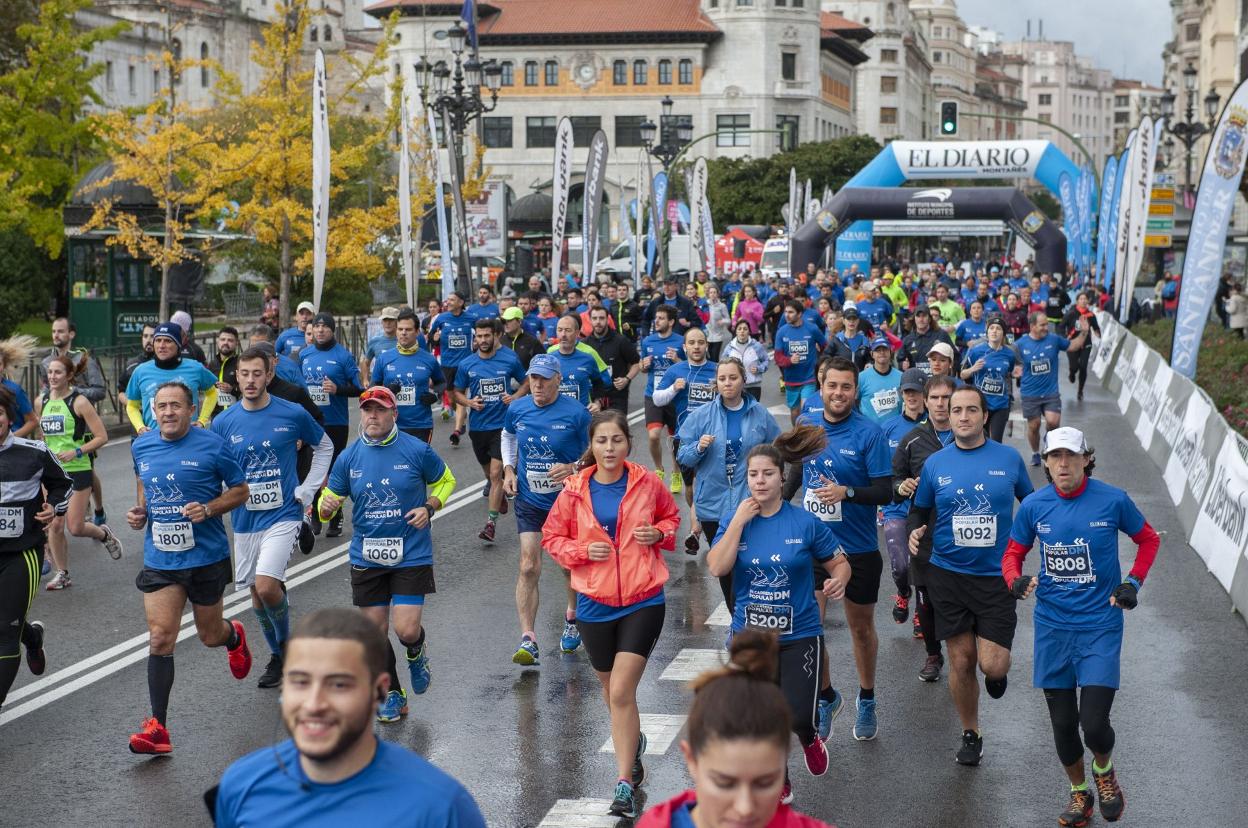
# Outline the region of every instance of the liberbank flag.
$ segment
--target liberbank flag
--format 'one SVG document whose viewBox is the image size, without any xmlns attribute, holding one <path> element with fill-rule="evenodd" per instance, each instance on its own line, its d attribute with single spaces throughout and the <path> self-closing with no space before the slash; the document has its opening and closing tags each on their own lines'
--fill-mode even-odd
<svg viewBox="0 0 1248 828">
<path fill-rule="evenodd" d="M 1206 155 L 1191 223 L 1187 252 L 1184 264 L 1171 358 L 1172 370 L 1194 379 L 1199 346 L 1221 274 L 1227 230 L 1245 163 L 1245 146 L 1248 142 L 1248 80 L 1236 88 L 1222 114 Z"/>
</svg>

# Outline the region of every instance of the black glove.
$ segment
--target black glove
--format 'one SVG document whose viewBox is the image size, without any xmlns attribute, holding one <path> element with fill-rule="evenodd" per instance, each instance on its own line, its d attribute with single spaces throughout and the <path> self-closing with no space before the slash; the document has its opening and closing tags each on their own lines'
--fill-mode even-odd
<svg viewBox="0 0 1248 828">
<path fill-rule="evenodd" d="M 385 386 L 397 397 L 401 392 L 402 390 L 402 384 L 397 381 L 392 381 Z"/>
<path fill-rule="evenodd" d="M 1130 610 L 1138 607 L 1138 591 L 1135 585 L 1129 581 L 1124 581 L 1114 589 L 1112 596 L 1118 606 L 1125 610 Z"/>
<path fill-rule="evenodd" d="M 1014 579 L 1010 587 L 1011 594 L 1017 599 L 1021 600 L 1025 598 L 1031 582 L 1031 576 L 1021 575 Z"/>
<path fill-rule="evenodd" d="M 422 393 L 419 399 L 422 404 L 427 405 L 431 405 L 438 401 L 438 396 L 431 391 L 427 391 Z"/>
</svg>

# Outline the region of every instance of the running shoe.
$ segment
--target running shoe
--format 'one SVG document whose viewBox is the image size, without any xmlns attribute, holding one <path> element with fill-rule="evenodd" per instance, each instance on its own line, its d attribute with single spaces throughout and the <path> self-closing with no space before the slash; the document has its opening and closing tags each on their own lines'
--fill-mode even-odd
<svg viewBox="0 0 1248 828">
<path fill-rule="evenodd" d="M 505 494 L 500 504 L 499 513 L 500 515 L 504 515 L 508 514 L 509 510 L 509 499 Z"/>
<path fill-rule="evenodd" d="M 921 680 L 925 682 L 935 682 L 939 679 L 944 662 L 943 656 L 939 654 L 927 656 L 925 662 L 918 675 Z"/>
<path fill-rule="evenodd" d="M 985 690 L 992 699 L 1000 699 L 1006 692 L 1008 681 L 1008 676 L 1004 676 L 998 680 L 990 679 L 985 675 L 984 682 Z"/>
<path fill-rule="evenodd" d="M 1033 467 L 1039 467 L 1041 464 L 1041 455 L 1037 452 L 1032 454 L 1031 465 Z"/>
<path fill-rule="evenodd" d="M 684 539 L 684 547 L 686 554 L 693 555 L 698 554 L 700 547 L 700 543 L 698 535 L 692 532 Z"/>
<path fill-rule="evenodd" d="M 565 618 L 565 626 L 560 639 L 560 648 L 563 653 L 568 654 L 575 652 L 581 645 L 581 638 L 579 630 L 574 621 L 567 621 Z"/>
<path fill-rule="evenodd" d="M 482 529 L 478 535 L 479 539 L 488 542 L 493 543 L 495 539 L 496 529 L 496 523 L 492 520 L 487 520 Z"/>
<path fill-rule="evenodd" d="M 482 498 L 488 500 L 491 490 L 491 481 L 487 479 L 483 488 L 482 493 Z"/>
<path fill-rule="evenodd" d="M 817 725 L 820 738 L 826 741 L 831 736 L 833 720 L 843 711 L 843 696 L 834 688 L 833 693 L 833 698 L 830 702 L 819 698 L 817 705 Z"/>
<path fill-rule="evenodd" d="M 894 597 L 894 606 L 892 610 L 892 616 L 896 624 L 902 624 L 907 620 L 909 613 L 909 597 L 905 595 L 897 594 Z"/>
<path fill-rule="evenodd" d="M 341 516 L 336 520 L 331 520 L 326 535 L 327 538 L 337 538 L 343 535 Z"/>
<path fill-rule="evenodd" d="M 158 720 L 153 717 L 146 720 L 138 733 L 132 734 L 129 738 L 129 750 L 136 754 L 168 754 L 172 752 L 172 747 L 168 731 Z"/>
<path fill-rule="evenodd" d="M 45 589 L 48 591 L 58 591 L 72 586 L 72 581 L 67 570 L 58 570 L 53 578 L 46 584 Z"/>
<path fill-rule="evenodd" d="M 790 805 L 794 800 L 794 795 L 790 781 L 786 777 L 782 790 L 780 801 L 781 805 Z"/>
<path fill-rule="evenodd" d="M 683 485 L 682 477 L 678 469 L 672 473 L 669 487 L 670 491 L 673 495 L 678 494 L 682 491 Z"/>
<path fill-rule="evenodd" d="M 413 692 L 417 694 L 423 694 L 428 689 L 431 679 L 431 673 L 427 656 L 427 644 L 422 644 L 417 656 L 406 655 Z"/>
<path fill-rule="evenodd" d="M 102 526 L 106 524 L 107 520 L 106 511 L 96 511 L 93 516 L 92 521 L 96 526 Z"/>
<path fill-rule="evenodd" d="M 978 766 L 983 754 L 983 741 L 981 736 L 973 730 L 964 730 L 961 740 L 961 745 L 956 755 L 955 759 L 958 764 L 969 766 Z"/>
<path fill-rule="evenodd" d="M 656 469 L 655 473 L 661 483 L 666 483 L 666 478 L 664 469 Z"/>
<path fill-rule="evenodd" d="M 238 638 L 239 642 L 235 648 L 227 650 L 229 667 L 232 674 L 235 678 L 241 680 L 247 676 L 252 666 L 252 656 L 247 644 L 245 630 L 239 621 L 235 620 L 230 622 Z"/>
<path fill-rule="evenodd" d="M 632 818 L 637 815 L 635 803 L 633 786 L 627 780 L 618 780 L 614 797 L 609 808 L 609 814 L 618 817 Z"/>
<path fill-rule="evenodd" d="M 806 766 L 810 774 L 816 777 L 821 776 L 827 771 L 829 764 L 829 758 L 825 743 L 817 734 L 810 744 L 802 747 Z"/>
<path fill-rule="evenodd" d="M 449 438 L 450 443 L 453 447 L 457 447 L 460 445 L 461 435 L 461 430 L 455 429 L 450 433 Z"/>
<path fill-rule="evenodd" d="M 867 741 L 876 739 L 878 729 L 878 721 L 876 711 L 876 699 L 864 699 L 860 697 L 856 701 L 857 716 L 853 731 L 854 738 L 859 741 Z"/>
<path fill-rule="evenodd" d="M 516 652 L 513 656 L 512 661 L 517 664 L 529 666 L 538 664 L 539 658 L 539 652 L 537 642 L 528 636 L 524 636 Z"/>
<path fill-rule="evenodd" d="M 644 731 L 639 733 L 639 741 L 632 768 L 631 775 L 632 785 L 635 791 L 644 782 L 646 775 L 645 767 L 642 760 L 647 746 L 647 738 Z"/>
<path fill-rule="evenodd" d="M 1101 815 L 1107 822 L 1117 822 L 1121 817 L 1125 808 L 1125 796 L 1116 778 L 1116 774 L 1112 766 L 1104 773 L 1093 772 Z"/>
<path fill-rule="evenodd" d="M 264 689 L 279 687 L 282 683 L 282 676 L 283 662 L 281 656 L 274 654 L 271 657 L 263 673 L 258 681 L 257 686 Z"/>
<path fill-rule="evenodd" d="M 450 420 L 451 412 L 449 408 L 444 407 L 441 412 L 441 420 L 446 421 Z"/>
<path fill-rule="evenodd" d="M 409 712 L 405 690 L 400 689 L 389 691 L 376 716 L 377 721 L 383 723 L 391 723 L 399 720 Z"/>
<path fill-rule="evenodd" d="M 1070 792 L 1070 800 L 1069 804 L 1063 813 L 1058 816 L 1058 824 L 1067 828 L 1083 828 L 1091 823 L 1093 815 L 1094 797 L 1089 790 L 1072 790 Z"/>
<path fill-rule="evenodd" d="M 305 519 L 300 522 L 298 538 L 298 545 L 300 552 L 304 555 L 310 554 L 315 544 L 315 536 L 311 521 Z"/>
<path fill-rule="evenodd" d="M 917 640 L 923 640 L 924 636 L 919 618 L 917 612 L 917 607 L 913 617 L 913 638 Z"/>
<path fill-rule="evenodd" d="M 44 642 L 45 628 L 42 621 L 29 621 L 27 625 L 31 630 L 31 634 L 36 640 L 33 646 L 26 646 L 26 657 L 28 668 L 33 675 L 42 675 L 46 668 L 46 654 L 43 647 Z"/>
<path fill-rule="evenodd" d="M 105 535 L 101 542 L 104 546 L 110 557 L 114 560 L 119 560 L 122 556 L 123 552 L 123 548 L 122 544 L 109 527 L 105 524 L 100 526 Z"/>
</svg>

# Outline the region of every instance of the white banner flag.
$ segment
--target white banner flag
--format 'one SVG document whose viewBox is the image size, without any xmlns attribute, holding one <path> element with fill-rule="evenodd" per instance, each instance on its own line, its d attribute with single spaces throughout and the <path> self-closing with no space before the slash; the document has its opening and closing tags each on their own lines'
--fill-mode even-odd
<svg viewBox="0 0 1248 828">
<path fill-rule="evenodd" d="M 404 90 L 400 87 L 400 152 L 398 176 L 398 186 L 400 229 L 400 248 L 402 272 L 406 289 L 408 307 L 416 308 L 417 293 L 413 270 L 411 228 L 411 195 L 410 178 L 409 119 Z"/>
<path fill-rule="evenodd" d="M 1127 321 L 1134 289 L 1145 249 L 1144 244 L 1156 160 L 1157 146 L 1152 119 L 1146 115 L 1142 119 L 1138 127 L 1127 173 L 1127 183 L 1131 188 L 1132 199 L 1127 244 L 1127 259 L 1123 282 L 1123 291 L 1119 308 L 1120 321 Z"/>
<path fill-rule="evenodd" d="M 312 207 L 313 243 L 313 305 L 320 310 L 326 268 L 330 191 L 330 148 L 328 118 L 327 85 L 324 53 L 318 49 L 316 53 L 312 93 Z"/>
<path fill-rule="evenodd" d="M 434 205 L 436 217 L 441 267 L 442 300 L 446 300 L 455 289 L 455 277 L 450 237 L 447 224 L 445 202 L 446 188 L 439 147 L 437 141 L 436 116 L 431 106 L 426 110 L 429 135 L 430 152 L 436 178 L 436 195 Z"/>
<path fill-rule="evenodd" d="M 569 118 L 565 117 L 558 122 L 554 152 L 552 187 L 553 198 L 552 219 L 551 264 L 550 268 L 552 289 L 556 283 L 562 266 L 562 259 L 569 202 L 570 178 L 572 171 L 572 154 L 574 147 L 574 140 L 572 124 Z"/>
</svg>

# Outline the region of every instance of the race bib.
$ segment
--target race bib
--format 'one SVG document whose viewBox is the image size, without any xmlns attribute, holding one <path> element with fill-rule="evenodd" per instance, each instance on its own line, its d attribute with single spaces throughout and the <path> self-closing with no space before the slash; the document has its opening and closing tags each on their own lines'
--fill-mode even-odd
<svg viewBox="0 0 1248 828">
<path fill-rule="evenodd" d="M 988 396 L 998 396 L 1003 395 L 1005 391 L 1005 387 L 1003 378 L 999 376 L 988 376 L 981 379 L 980 388 L 983 393 Z"/>
<path fill-rule="evenodd" d="M 956 545 L 964 547 L 992 547 L 996 545 L 997 535 L 997 515 L 953 515 L 952 522 L 953 540 Z"/>
<path fill-rule="evenodd" d="M 885 414 L 896 409 L 898 404 L 898 388 L 891 388 L 885 390 L 877 391 L 872 397 L 872 405 L 874 410 L 877 415 Z"/>
<path fill-rule="evenodd" d="M 526 479 L 529 491 L 535 494 L 542 494 L 557 493 L 561 491 L 563 487 L 562 481 L 558 482 L 553 481 L 550 476 L 549 471 L 526 471 Z"/>
<path fill-rule="evenodd" d="M 400 563 L 404 557 L 403 538 L 388 537 L 386 538 L 363 538 L 361 551 L 362 557 L 369 564 L 379 566 L 394 566 Z"/>
<path fill-rule="evenodd" d="M 402 386 L 399 392 L 396 396 L 396 401 L 399 406 L 413 406 L 416 402 L 415 386 Z"/>
<path fill-rule="evenodd" d="M 151 527 L 152 542 L 156 549 L 166 552 L 185 552 L 194 549 L 194 539 L 192 525 L 189 520 L 172 522 L 152 522 Z"/>
<path fill-rule="evenodd" d="M 688 386 L 688 403 L 690 407 L 695 407 L 709 402 L 714 398 L 715 388 L 712 384 L 695 384 Z"/>
<path fill-rule="evenodd" d="M 1092 565 L 1090 545 L 1086 542 L 1077 542 L 1070 544 L 1042 544 L 1043 551 L 1045 571 L 1056 583 L 1094 583 L 1096 578 Z"/>
<path fill-rule="evenodd" d="M 478 388 L 479 395 L 485 402 L 499 402 L 505 392 L 505 380 L 501 378 L 489 378 L 480 380 Z"/>
<path fill-rule="evenodd" d="M 1050 371 L 1050 364 L 1049 360 L 1045 359 L 1043 360 L 1033 360 L 1030 364 L 1030 372 L 1034 375 L 1047 375 Z"/>
<path fill-rule="evenodd" d="M 236 403 L 237 399 L 234 395 L 228 392 L 218 391 L 217 400 L 218 405 L 224 409 Z"/>
<path fill-rule="evenodd" d="M 321 407 L 329 406 L 329 394 L 319 385 L 310 385 L 306 387 L 314 404 Z"/>
<path fill-rule="evenodd" d="M 791 362 L 795 364 L 803 362 L 806 358 L 809 352 L 809 343 L 804 341 L 790 341 L 788 344 L 788 349 Z"/>
<path fill-rule="evenodd" d="M 580 400 L 580 385 L 574 382 L 560 383 L 559 390 L 562 395 L 578 401 Z"/>
<path fill-rule="evenodd" d="M 24 511 L 22 507 L 0 507 L 0 538 L 20 538 L 24 533 Z"/>
<path fill-rule="evenodd" d="M 652 371 L 653 381 L 655 389 L 659 387 L 662 379 L 666 372 L 667 368 L 663 367 L 664 368 L 657 368 Z"/>
<path fill-rule="evenodd" d="M 460 350 L 468 348 L 468 338 L 467 334 L 459 333 L 452 333 L 448 335 L 447 344 L 447 348 L 453 350 Z"/>
<path fill-rule="evenodd" d="M 745 608 L 745 628 L 773 632 L 782 635 L 792 632 L 793 609 L 791 605 L 747 604 Z"/>
<path fill-rule="evenodd" d="M 249 511 L 265 511 L 279 508 L 283 503 L 281 479 L 269 479 L 261 481 L 248 481 L 249 489 L 249 497 L 244 507 Z"/>
<path fill-rule="evenodd" d="M 65 434 L 65 417 L 58 414 L 45 416 L 40 419 L 40 428 L 45 436 L 60 436 Z"/>
<path fill-rule="evenodd" d="M 805 493 L 803 503 L 803 508 L 824 522 L 838 522 L 842 521 L 841 503 L 827 504 L 820 500 L 816 494 L 814 489 L 808 488 Z"/>
</svg>

